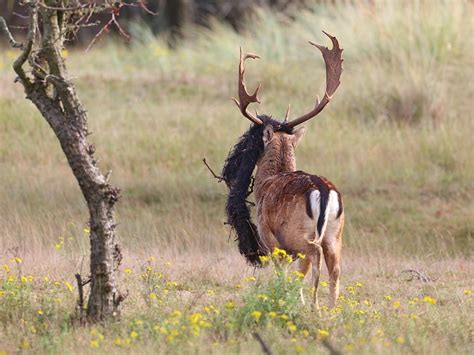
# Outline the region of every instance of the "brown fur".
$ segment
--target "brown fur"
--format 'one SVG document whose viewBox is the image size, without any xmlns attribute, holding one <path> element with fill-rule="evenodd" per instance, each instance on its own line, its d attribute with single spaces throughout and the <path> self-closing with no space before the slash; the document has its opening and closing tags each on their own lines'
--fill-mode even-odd
<svg viewBox="0 0 474 355">
<path fill-rule="evenodd" d="M 326 179 L 305 173 L 300 171 L 296 171 L 295 150 L 296 145 L 303 135 L 304 129 L 295 130 L 294 135 L 282 132 L 273 132 L 272 126 L 266 126 L 263 137 L 265 149 L 257 164 L 257 171 L 255 181 L 255 190 L 257 206 L 257 223 L 262 246 L 266 252 L 270 252 L 276 247 L 283 249 L 294 255 L 301 253 L 305 255 L 305 259 L 300 260 L 300 271 L 305 275 L 312 265 L 312 269 L 314 288 L 314 301 L 317 306 L 317 291 L 322 260 L 322 255 L 324 255 L 330 278 L 330 305 L 335 306 L 339 291 L 340 260 L 344 215 L 341 196 L 333 184 Z M 327 227 L 321 241 L 317 243 L 316 225 L 318 216 L 311 216 L 308 212 L 308 196 L 311 190 L 318 190 L 322 194 L 323 189 L 336 191 L 338 197 L 339 207 L 337 212 L 333 211 L 329 212 Z"/>
</svg>

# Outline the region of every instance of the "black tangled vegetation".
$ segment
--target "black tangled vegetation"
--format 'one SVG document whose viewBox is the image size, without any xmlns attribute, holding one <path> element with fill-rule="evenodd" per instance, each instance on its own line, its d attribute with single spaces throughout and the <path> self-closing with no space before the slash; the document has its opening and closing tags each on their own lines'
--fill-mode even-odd
<svg viewBox="0 0 474 355">
<path fill-rule="evenodd" d="M 284 131 L 292 134 L 292 130 L 288 128 L 282 123 L 264 115 L 260 115 L 257 117 L 263 121 L 263 125 L 258 125 L 252 124 L 250 128 L 240 137 L 237 143 L 232 149 L 226 159 L 222 172 L 222 178 L 226 183 L 229 188 L 229 193 L 226 205 L 227 222 L 236 232 L 239 250 L 242 255 L 244 255 L 249 263 L 255 266 L 261 266 L 260 256 L 266 254 L 259 244 L 259 237 L 257 227 L 252 221 L 249 206 L 247 199 L 252 192 L 251 184 L 253 172 L 258 160 L 264 149 L 263 138 L 263 131 L 265 126 L 269 124 L 273 126 L 274 131 Z"/>
</svg>

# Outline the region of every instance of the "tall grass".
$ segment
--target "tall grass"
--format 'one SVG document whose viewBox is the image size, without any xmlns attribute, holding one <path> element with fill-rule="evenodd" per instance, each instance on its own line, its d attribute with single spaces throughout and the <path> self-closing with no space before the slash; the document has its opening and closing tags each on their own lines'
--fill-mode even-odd
<svg viewBox="0 0 474 355">
<path fill-rule="evenodd" d="M 119 210 L 121 240 L 133 253 L 156 248 L 178 254 L 184 250 L 210 252 L 235 251 L 224 222 L 223 208 L 226 189 L 211 178 L 200 161 L 205 156 L 216 169 L 220 167 L 228 151 L 248 125 L 228 99 L 235 95 L 238 46 L 261 55 L 261 60 L 249 63 L 247 75 L 250 87 L 258 81 L 263 82 L 261 111 L 281 117 L 290 102 L 296 115 L 309 110 L 316 95 L 324 92 L 324 67 L 320 54 L 307 44 L 307 40 L 329 43 L 320 30 L 325 30 L 337 36 L 344 49 L 344 71 L 341 86 L 334 99 L 321 116 L 308 124 L 307 135 L 297 152 L 299 168 L 326 176 L 335 182 L 344 194 L 347 208 L 346 247 L 355 254 L 450 255 L 472 251 L 472 202 L 474 170 L 471 110 L 473 94 L 472 76 L 473 28 L 466 21 L 466 14 L 473 13 L 470 1 L 437 1 L 339 3 L 335 5 L 314 5 L 311 9 L 283 15 L 263 9 L 255 13 L 244 34 L 239 35 L 217 22 L 211 30 L 193 29 L 181 47 L 173 52 L 139 25 L 133 26 L 134 41 L 128 46 L 108 40 L 85 55 L 81 50 L 70 51 L 68 61 L 81 95 L 89 111 L 91 128 L 103 169 L 112 169 L 114 182 L 123 188 L 123 198 Z M 46 124 L 14 84 L 10 66 L 14 54 L 5 48 L 0 56 L 0 130 L 0 164 L 2 177 L 0 211 L 0 237 L 5 247 L 20 245 L 26 250 L 42 249 L 48 254 L 54 241 L 62 234 L 76 236 L 82 252 L 87 253 L 87 240 L 80 237 L 87 218 L 85 206 L 56 141 Z"/>
</svg>

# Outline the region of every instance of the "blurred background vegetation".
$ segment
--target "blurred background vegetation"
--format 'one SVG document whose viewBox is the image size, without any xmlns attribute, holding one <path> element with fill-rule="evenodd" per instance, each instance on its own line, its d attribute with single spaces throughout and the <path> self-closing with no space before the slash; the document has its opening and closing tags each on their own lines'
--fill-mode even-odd
<svg viewBox="0 0 474 355">
<path fill-rule="evenodd" d="M 195 25 L 209 28 L 214 20 L 229 24 L 235 31 L 241 31 L 256 9 L 264 7 L 273 12 L 285 12 L 296 9 L 311 9 L 314 2 L 323 4 L 335 3 L 335 0 L 319 0 L 315 1 L 301 0 L 244 0 L 240 1 L 226 0 L 149 0 L 145 2 L 150 12 L 144 11 L 140 8 L 134 7 L 124 8 L 120 15 L 123 23 L 132 22 L 140 22 L 149 28 L 155 34 L 168 35 L 172 41 L 184 37 L 188 28 Z M 21 14 L 24 10 L 17 0 L 3 0 L 0 4 L 0 13 L 5 14 L 7 22 L 13 25 L 22 25 L 21 17 L 15 14 Z M 79 41 L 83 41 L 92 35 L 94 29 L 82 31 Z M 97 20 L 104 20 L 107 16 L 98 16 Z M 95 3 L 104 2 L 100 0 Z"/>
</svg>

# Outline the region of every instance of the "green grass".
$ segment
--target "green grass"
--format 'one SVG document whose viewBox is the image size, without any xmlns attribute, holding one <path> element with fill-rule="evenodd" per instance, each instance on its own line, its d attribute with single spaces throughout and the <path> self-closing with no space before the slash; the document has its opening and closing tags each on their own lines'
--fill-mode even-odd
<svg viewBox="0 0 474 355">
<path fill-rule="evenodd" d="M 119 237 L 125 253 L 124 267 L 133 269 L 133 275 L 123 275 L 123 288 L 131 291 L 120 323 L 96 330 L 106 338 L 99 341 L 102 352 L 122 349 L 113 344 L 114 338 L 130 339 L 131 323 L 143 319 L 139 334 L 124 351 L 151 352 L 159 347 L 162 351 L 237 352 L 260 352 L 250 333 L 238 333 L 226 338 L 222 326 L 240 315 L 231 312 L 194 338 L 190 336 L 174 345 L 152 330 L 178 308 L 184 319 L 212 303 L 222 314 L 231 298 L 245 316 L 245 300 L 256 295 L 257 286 L 233 287 L 254 270 L 245 266 L 223 221 L 226 188 L 212 178 L 200 160 L 204 157 L 219 171 L 230 148 L 249 125 L 228 98 L 236 94 L 238 47 L 260 54 L 262 59 L 248 63 L 247 79 L 251 87 L 262 80 L 262 103 L 258 111 L 282 117 L 289 102 L 296 116 L 312 108 L 315 95 L 324 93 L 324 69 L 321 55 L 306 43 L 307 39 L 327 44 L 321 29 L 337 36 L 344 50 L 344 70 L 341 87 L 321 116 L 307 124 L 307 133 L 297 150 L 298 168 L 330 178 L 344 194 L 346 209 L 342 280 L 343 287 L 362 282 L 364 286 L 344 296 L 360 301 L 356 309 L 342 301 L 342 312 L 334 316 L 302 310 L 297 331 L 309 330 L 310 336 L 294 335 L 281 324 L 255 324 L 255 328 L 277 353 L 291 352 L 298 343 L 307 352 L 324 349 L 317 329 L 329 330 L 329 341 L 341 350 L 369 353 L 469 352 L 472 329 L 472 296 L 462 293 L 471 288 L 473 237 L 474 149 L 472 111 L 473 87 L 473 27 L 465 17 L 474 10 L 468 1 L 386 2 L 316 6 L 313 11 L 297 12 L 296 21 L 262 10 L 256 13 L 245 34 L 239 35 L 217 23 L 212 32 L 195 29 L 182 47 L 173 52 L 139 26 L 132 28 L 136 38 L 129 47 L 109 40 L 85 54 L 79 49 L 69 51 L 68 65 L 89 115 L 89 123 L 101 168 L 113 170 L 112 179 L 122 190 L 123 197 L 118 207 Z M 0 296 L 0 350 L 16 351 L 25 337 L 36 352 L 90 351 L 91 330 L 73 327 L 67 317 L 73 312 L 75 293 L 64 287 L 65 280 L 73 285 L 73 272 L 87 270 L 88 240 L 83 231 L 87 221 L 86 207 L 53 133 L 15 83 L 10 65 L 16 53 L 2 46 L 0 53 L 0 238 L 0 263 L 12 266 L 12 274 L 22 277 L 9 261 L 14 247 L 24 260 L 21 273 L 35 276 L 33 281 L 8 283 L 7 274 L 0 274 L 1 289 L 14 288 L 8 299 Z M 142 264 L 151 255 L 159 259 L 161 271 L 181 286 L 171 291 L 161 309 L 144 301 L 148 296 L 138 275 Z M 423 270 L 437 281 L 426 284 L 401 280 L 398 273 L 408 267 Z M 29 326 L 38 321 L 37 306 L 38 300 L 51 306 L 46 331 L 31 334 Z M 368 314 L 354 314 L 365 307 L 365 298 L 382 314 L 377 323 Z M 41 282 L 43 275 L 60 282 L 61 305 L 53 303 L 55 284 Z M 259 283 L 268 288 L 274 280 L 271 270 L 255 273 Z M 435 306 L 422 301 L 411 309 L 410 300 L 427 296 L 438 300 Z M 58 251 L 54 246 L 62 236 L 66 244 Z M 399 300 L 402 306 L 395 309 L 392 303 Z"/>
</svg>

